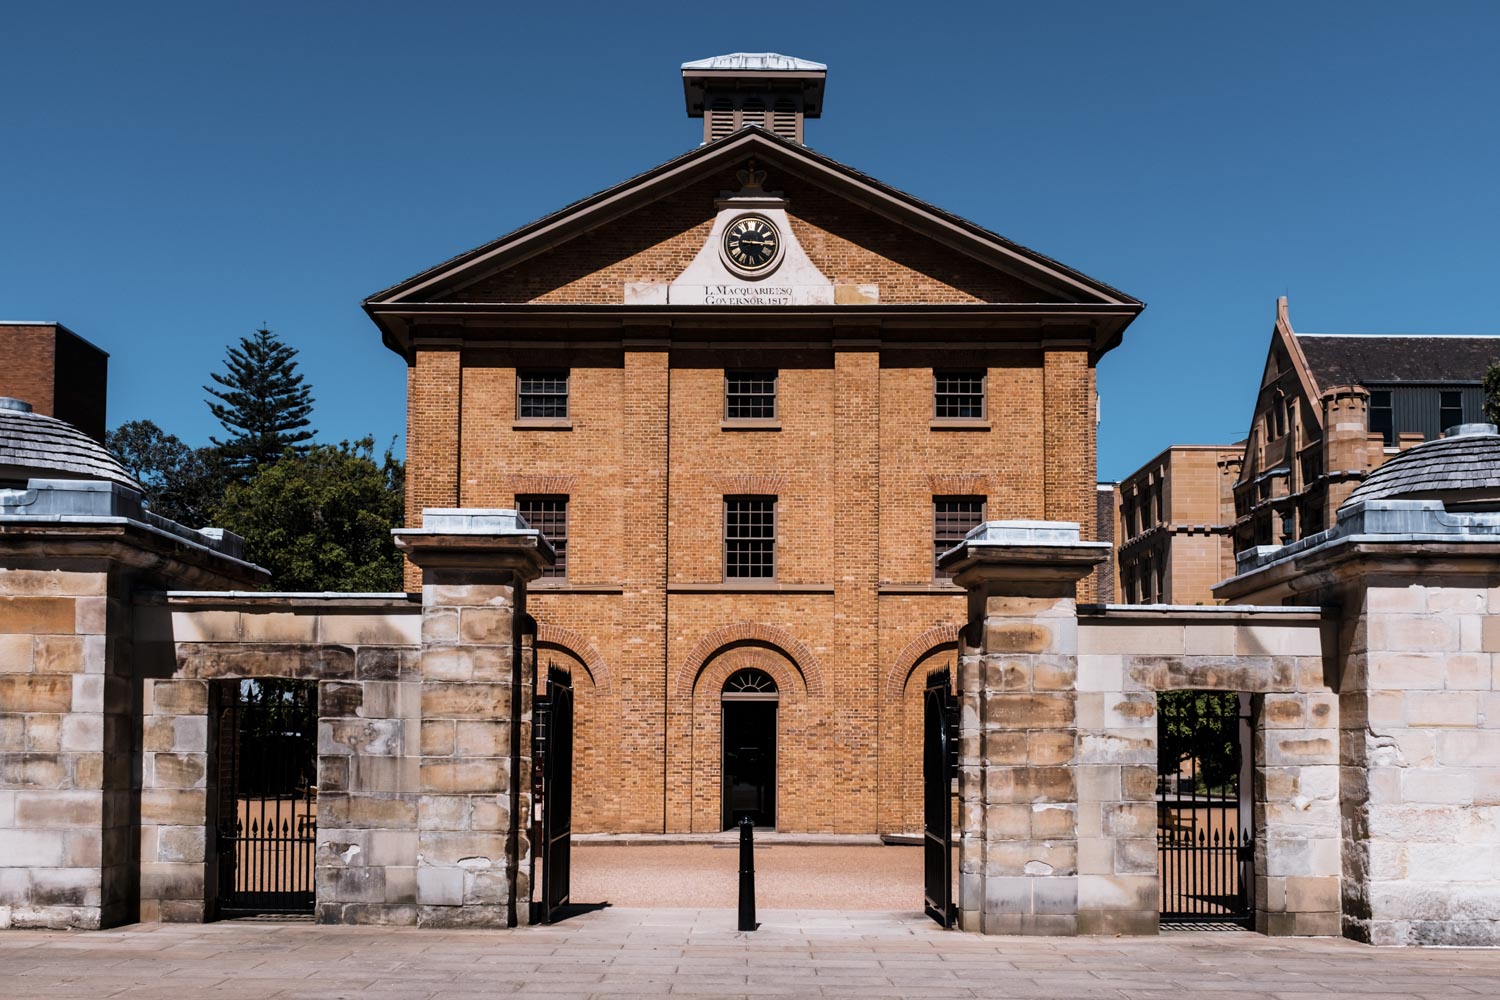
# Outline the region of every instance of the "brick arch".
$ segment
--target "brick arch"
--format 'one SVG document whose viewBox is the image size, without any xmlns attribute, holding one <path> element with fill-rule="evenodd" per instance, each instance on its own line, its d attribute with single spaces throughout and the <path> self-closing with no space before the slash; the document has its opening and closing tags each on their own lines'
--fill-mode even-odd
<svg viewBox="0 0 1500 1000">
<path fill-rule="evenodd" d="M 731 645 L 765 645 L 779 650 L 791 660 L 801 673 L 809 696 L 820 696 L 824 690 L 820 667 L 811 649 L 787 631 L 776 626 L 753 622 L 739 622 L 719 627 L 696 642 L 678 668 L 674 687 L 679 696 L 690 697 L 699 673 L 714 654 Z"/>
<path fill-rule="evenodd" d="M 697 675 L 695 689 L 695 701 L 701 700 L 710 705 L 718 703 L 721 698 L 724 686 L 730 676 L 742 669 L 751 668 L 761 670 L 770 676 L 777 685 L 778 700 L 785 703 L 801 701 L 806 679 L 801 676 L 797 666 L 783 650 L 761 646 L 739 646 L 717 652 Z"/>
<path fill-rule="evenodd" d="M 885 679 L 885 692 L 888 697 L 899 699 L 904 691 L 908 677 L 919 661 L 938 647 L 957 644 L 960 628 L 955 624 L 945 624 L 930 629 L 917 636 L 904 646 L 887 672 Z"/>
<path fill-rule="evenodd" d="M 606 662 L 596 647 L 581 633 L 565 627 L 548 624 L 538 624 L 536 641 L 538 646 L 545 644 L 559 647 L 577 658 L 588 672 L 597 690 L 602 693 L 610 688 L 610 671 Z"/>
</svg>

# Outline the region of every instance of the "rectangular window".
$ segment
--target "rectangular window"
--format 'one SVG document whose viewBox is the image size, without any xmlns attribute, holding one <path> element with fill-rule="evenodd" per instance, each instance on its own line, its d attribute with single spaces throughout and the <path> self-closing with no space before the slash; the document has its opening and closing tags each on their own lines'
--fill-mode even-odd
<svg viewBox="0 0 1500 1000">
<path fill-rule="evenodd" d="M 982 523 L 985 518 L 985 498 L 969 496 L 940 497 L 933 498 L 933 575 L 935 580 L 948 579 L 950 575 L 938 568 L 938 559 L 942 553 L 952 548 L 964 539 L 968 531 Z"/>
<path fill-rule="evenodd" d="M 982 370 L 966 371 L 934 371 L 934 419 L 962 419 L 983 420 L 986 415 L 985 397 L 986 377 Z"/>
<path fill-rule="evenodd" d="M 1369 432 L 1380 434 L 1386 446 L 1394 445 L 1394 428 L 1392 402 L 1392 394 L 1390 390 L 1374 390 L 1370 392 Z"/>
<path fill-rule="evenodd" d="M 725 420 L 751 419 L 775 419 L 777 415 L 777 371 L 725 371 Z"/>
<path fill-rule="evenodd" d="M 1439 431 L 1444 432 L 1463 423 L 1462 391 L 1440 391 L 1440 412 Z"/>
<path fill-rule="evenodd" d="M 552 545 L 556 553 L 556 563 L 543 571 L 542 578 L 567 579 L 568 496 L 564 495 L 523 495 L 516 498 L 517 510 L 532 528 L 539 529 Z"/>
<path fill-rule="evenodd" d="M 741 497 L 726 497 L 724 501 L 724 574 L 726 579 L 775 579 L 776 498 L 764 496 L 745 496 Z"/>
<path fill-rule="evenodd" d="M 569 415 L 569 373 L 565 371 L 520 371 L 517 378 L 517 418 L 566 419 Z"/>
</svg>

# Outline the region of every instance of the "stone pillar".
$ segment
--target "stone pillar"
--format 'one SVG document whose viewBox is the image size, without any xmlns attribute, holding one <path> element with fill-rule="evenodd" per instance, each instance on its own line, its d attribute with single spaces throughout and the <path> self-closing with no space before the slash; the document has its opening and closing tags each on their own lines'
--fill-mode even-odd
<svg viewBox="0 0 1500 1000">
<path fill-rule="evenodd" d="M 1081 541 L 1077 523 L 1036 521 L 990 521 L 970 531 L 964 542 L 941 557 L 941 565 L 968 594 L 968 621 L 960 642 L 960 927 L 991 934 L 1070 935 L 1078 933 L 1078 827 L 1075 764 L 1076 749 L 1077 585 L 1111 554 L 1109 543 Z"/>
<path fill-rule="evenodd" d="M 397 544 L 422 572 L 423 614 L 420 657 L 421 699 L 416 893 L 418 925 L 440 927 L 505 927 L 528 921 L 530 900 L 531 722 L 534 666 L 523 649 L 526 586 L 555 558 L 549 543 L 513 510 L 426 509 L 421 528 L 396 529 Z"/>
<path fill-rule="evenodd" d="M 31 479 L 26 489 L 0 490 L 0 927 L 99 928 L 140 919 L 199 920 L 204 916 L 204 731 L 194 719 L 167 731 L 154 726 L 137 737 L 144 699 L 150 697 L 157 715 L 192 716 L 205 712 L 196 686 L 146 685 L 134 651 L 131 605 L 138 591 L 185 588 L 224 589 L 261 584 L 267 574 L 241 560 L 241 542 L 230 533 L 192 530 L 145 514 L 139 492 L 111 482 Z"/>
</svg>

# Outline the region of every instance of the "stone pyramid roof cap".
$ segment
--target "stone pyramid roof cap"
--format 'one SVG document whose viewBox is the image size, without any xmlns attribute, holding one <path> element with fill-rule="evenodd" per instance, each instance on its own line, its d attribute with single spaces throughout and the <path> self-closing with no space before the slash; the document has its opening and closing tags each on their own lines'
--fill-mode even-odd
<svg viewBox="0 0 1500 1000">
<path fill-rule="evenodd" d="M 1466 424 L 1449 429 L 1449 436 L 1421 444 L 1394 456 L 1370 474 L 1341 507 L 1362 501 L 1401 498 L 1414 499 L 1442 494 L 1485 494 L 1500 490 L 1500 434 L 1494 424 Z"/>
<path fill-rule="evenodd" d="M 9 479 L 52 478 L 99 480 L 113 482 L 141 492 L 142 487 L 106 448 L 67 421 L 34 412 L 30 404 L 8 397 L 0 397 L 0 478 Z"/>
</svg>

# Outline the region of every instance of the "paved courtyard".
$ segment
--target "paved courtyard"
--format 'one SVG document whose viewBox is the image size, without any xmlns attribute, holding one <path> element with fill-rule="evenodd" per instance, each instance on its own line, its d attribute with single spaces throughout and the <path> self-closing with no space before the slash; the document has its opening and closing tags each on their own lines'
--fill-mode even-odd
<svg viewBox="0 0 1500 1000">
<path fill-rule="evenodd" d="M 813 906 L 850 910 L 919 909 L 923 895 L 922 848 L 914 846 L 830 846 L 772 841 L 756 844 L 756 900 L 762 908 L 792 909 Z M 607 902 L 617 907 L 733 907 L 737 899 L 739 854 L 736 843 L 629 845 L 575 844 L 572 850 L 571 899 L 582 904 Z"/>
<path fill-rule="evenodd" d="M 757 933 L 736 934 L 732 910 L 607 908 L 582 914 L 557 925 L 511 931 L 448 931 L 316 926 L 307 923 L 231 922 L 203 925 L 144 925 L 102 932 L 0 932 L 0 995 L 7 999 L 129 997 L 169 1000 L 208 998 L 338 1000 L 342 998 L 615 997 L 856 997 L 866 1000 L 901 997 L 1168 1000 L 1275 998 L 1285 1000 L 1342 997 L 1442 1000 L 1500 996 L 1500 950 L 1380 950 L 1338 940 L 1273 940 L 1247 933 L 1176 932 L 1150 939 L 1045 939 L 989 938 L 944 931 L 915 913 L 766 910 Z"/>
</svg>

